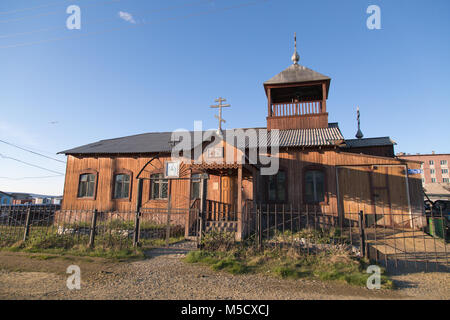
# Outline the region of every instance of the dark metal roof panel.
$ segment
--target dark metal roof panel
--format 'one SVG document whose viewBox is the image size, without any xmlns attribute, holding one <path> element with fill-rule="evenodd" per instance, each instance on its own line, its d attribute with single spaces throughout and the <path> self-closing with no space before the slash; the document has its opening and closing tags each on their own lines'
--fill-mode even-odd
<svg viewBox="0 0 450 320">
<path fill-rule="evenodd" d="M 103 140 L 71 149 L 59 152 L 63 154 L 86 154 L 131 153 L 142 153 L 165 152 L 169 152 L 170 148 L 168 143 L 171 137 L 172 132 L 156 132 L 154 133 L 148 133 L 124 137 L 112 139 Z"/>
<path fill-rule="evenodd" d="M 355 148 L 364 147 L 383 146 L 391 146 L 396 144 L 396 142 L 391 139 L 389 138 L 391 137 L 377 137 L 375 138 L 351 139 L 345 140 L 346 148 Z"/>
</svg>

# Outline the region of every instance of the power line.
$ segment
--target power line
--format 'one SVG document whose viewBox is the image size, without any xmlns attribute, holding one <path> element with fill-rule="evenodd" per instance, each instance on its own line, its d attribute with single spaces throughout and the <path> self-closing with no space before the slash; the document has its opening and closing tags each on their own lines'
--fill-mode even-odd
<svg viewBox="0 0 450 320">
<path fill-rule="evenodd" d="M 169 11 L 182 8 L 196 6 L 205 3 L 211 2 L 211 0 L 203 0 L 199 1 L 196 1 L 181 5 L 175 5 L 152 10 L 146 10 L 140 13 L 155 13 L 165 11 Z M 53 27 L 51 28 L 46 28 L 35 30 L 15 33 L 3 35 L 0 35 L 0 38 L 9 38 L 24 35 L 43 32 L 58 30 L 66 30 L 66 27 Z M 117 17 L 113 17 L 115 18 L 111 18 L 97 19 L 90 22 L 88 23 L 94 23 L 108 21 L 117 20 Z"/>
<path fill-rule="evenodd" d="M 65 163 L 67 162 L 58 159 L 47 156 L 37 152 L 33 151 L 30 150 L 16 145 L 3 140 L 0 140 L 0 142 L 14 147 L 31 153 L 37 155 L 59 162 L 66 164 Z"/>
<path fill-rule="evenodd" d="M 39 9 L 48 7 L 57 6 L 67 2 L 73 2 L 71 3 L 78 1 L 84 1 L 82 0 L 63 0 L 61 1 L 53 2 L 36 6 L 29 7 L 25 8 L 18 9 L 7 11 L 0 12 L 0 15 L 14 14 L 19 12 L 30 11 L 38 10 Z M 120 1 L 122 0 L 118 0 L 116 1 Z"/>
<path fill-rule="evenodd" d="M 17 181 L 21 180 L 25 180 L 32 179 L 30 180 L 39 179 L 43 179 L 52 178 L 61 177 L 65 175 L 63 174 L 58 174 L 60 175 L 47 176 L 29 177 L 21 177 L 17 178 L 9 177 L 0 176 L 0 179 L 11 180 Z"/>
<path fill-rule="evenodd" d="M 0 49 L 6 49 L 27 46 L 46 43 L 65 40 L 69 39 L 73 39 L 80 38 L 86 36 L 106 33 L 122 29 L 123 28 L 130 28 L 145 25 L 155 24 L 161 22 L 190 18 L 191 17 L 204 15 L 222 11 L 226 11 L 229 10 L 248 6 L 255 5 L 262 2 L 266 2 L 270 0 L 258 0 L 242 4 L 226 7 L 200 12 L 190 14 L 182 16 L 167 18 L 149 22 L 144 21 L 137 24 L 132 24 L 125 26 L 117 27 L 96 31 L 88 32 L 72 36 L 68 36 L 49 39 L 32 42 L 21 43 L 12 45 L 0 46 Z"/>
<path fill-rule="evenodd" d="M 5 20 L 0 20 L 0 23 L 3 23 L 12 22 L 24 20 L 36 17 L 52 15 L 56 14 L 61 13 L 61 10 L 56 10 L 58 11 L 53 11 L 35 14 L 36 15 L 31 15 Z M 83 5 L 83 7 L 94 6 L 92 7 L 106 5 L 119 2 L 122 0 L 107 0 L 101 3 Z"/>
<path fill-rule="evenodd" d="M 66 1 L 51 2 L 53 3 L 44 4 L 37 6 L 30 7 L 19 9 L 12 10 L 8 11 L 0 12 L 0 15 L 12 14 L 20 12 L 29 11 L 30 11 L 46 7 L 48 7 L 52 6 L 59 5 L 64 2 L 68 2 L 70 0 L 64 0 Z"/>
<path fill-rule="evenodd" d="M 36 165 L 23 161 L 19 159 L 14 158 L 7 156 L 4 155 L 0 153 L 0 156 L 1 158 L 13 160 L 27 165 L 38 168 L 44 170 L 61 175 L 63 175 L 63 173 L 59 172 L 49 169 Z"/>
</svg>

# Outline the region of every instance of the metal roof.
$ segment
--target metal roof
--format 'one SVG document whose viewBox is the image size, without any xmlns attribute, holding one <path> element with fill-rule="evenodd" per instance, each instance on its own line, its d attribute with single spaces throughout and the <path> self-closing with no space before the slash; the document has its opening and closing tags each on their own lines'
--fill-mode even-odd
<svg viewBox="0 0 450 320">
<path fill-rule="evenodd" d="M 396 145 L 396 142 L 391 139 L 389 138 L 391 137 L 377 137 L 375 138 L 351 139 L 345 140 L 346 148 L 358 148 L 363 147 L 382 146 L 387 146 Z"/>
<path fill-rule="evenodd" d="M 314 81 L 331 80 L 329 77 L 312 70 L 304 66 L 297 64 L 293 64 L 286 69 L 273 77 L 264 83 L 264 85 L 276 84 L 293 83 Z"/>
<path fill-rule="evenodd" d="M 344 140 L 344 138 L 341 133 L 337 126 L 330 126 L 327 128 L 305 129 L 279 130 L 279 134 L 280 142 L 280 147 L 296 147 L 298 146 L 305 147 L 335 145 Z"/>
<path fill-rule="evenodd" d="M 171 140 L 172 132 L 157 132 L 130 136 L 120 138 L 104 140 L 67 150 L 58 152 L 64 154 L 133 154 L 147 153 L 170 152 L 171 150 L 168 142 Z M 337 123 L 330 123 L 328 128 L 280 130 L 278 132 L 279 142 L 279 147 L 298 147 L 321 146 L 334 145 L 343 141 L 344 139 L 338 127 Z M 262 135 L 258 137 L 259 133 L 258 129 L 267 129 L 265 128 L 249 128 L 245 129 L 232 129 L 224 131 L 224 138 L 226 139 L 228 135 L 232 136 L 237 130 L 243 130 L 245 134 L 249 129 L 255 129 L 257 133 L 256 141 L 249 141 L 253 138 L 246 139 L 246 146 L 258 146 L 262 145 L 261 140 L 266 135 Z M 271 135 L 278 131 L 273 130 L 267 134 L 267 141 L 275 141 L 275 136 L 271 137 Z M 190 131 L 191 137 L 193 137 L 194 132 Z M 202 142 L 212 141 L 208 139 Z"/>
<path fill-rule="evenodd" d="M 116 153 L 118 154 L 135 153 L 169 152 L 170 148 L 168 143 L 171 138 L 171 132 L 154 132 L 135 135 L 112 139 L 103 140 L 71 149 L 59 152 L 62 154 L 104 154 Z"/>
</svg>

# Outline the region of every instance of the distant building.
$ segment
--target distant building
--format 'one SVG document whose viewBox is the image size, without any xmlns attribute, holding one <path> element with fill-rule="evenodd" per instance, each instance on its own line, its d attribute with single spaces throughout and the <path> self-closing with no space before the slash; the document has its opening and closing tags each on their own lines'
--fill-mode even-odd
<svg viewBox="0 0 450 320">
<path fill-rule="evenodd" d="M 450 154 L 418 154 L 412 155 L 410 154 L 400 153 L 396 155 L 400 158 L 410 160 L 414 160 L 423 162 L 421 167 L 422 171 L 422 184 L 439 183 L 450 183 L 449 172 Z"/>
<path fill-rule="evenodd" d="M 52 196 L 36 194 L 28 193 L 9 193 L 9 194 L 11 198 L 10 202 L 7 204 L 16 204 L 14 205 L 23 204 L 61 204 L 62 196 Z"/>
<path fill-rule="evenodd" d="M 33 203 L 33 199 L 31 195 L 27 193 L 11 193 L 12 198 L 13 196 L 12 203 L 13 204 L 15 205 L 20 204 L 31 204 Z"/>
<path fill-rule="evenodd" d="M 4 205 L 11 204 L 13 199 L 12 195 L 8 193 L 0 191 L 0 205 Z"/>
<path fill-rule="evenodd" d="M 421 170 L 422 168 L 421 178 L 425 193 L 433 200 L 441 199 L 450 200 L 450 179 L 449 172 L 450 154 L 437 154 L 433 152 L 430 154 L 410 154 L 400 153 L 396 155 L 401 159 L 422 161 Z"/>
</svg>

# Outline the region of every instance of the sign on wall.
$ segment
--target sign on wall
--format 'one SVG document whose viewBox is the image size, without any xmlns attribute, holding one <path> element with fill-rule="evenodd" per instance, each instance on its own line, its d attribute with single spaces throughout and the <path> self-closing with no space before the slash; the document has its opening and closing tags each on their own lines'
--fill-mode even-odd
<svg viewBox="0 0 450 320">
<path fill-rule="evenodd" d="M 422 174 L 423 172 L 423 170 L 421 169 L 408 169 L 408 174 L 412 175 L 417 174 Z"/>
<path fill-rule="evenodd" d="M 179 174 L 180 162 L 176 161 L 166 161 L 165 164 L 165 178 L 179 178 Z"/>
<path fill-rule="evenodd" d="M 207 149 L 207 157 L 210 158 L 222 158 L 223 156 L 223 147 L 211 147 Z"/>
</svg>

